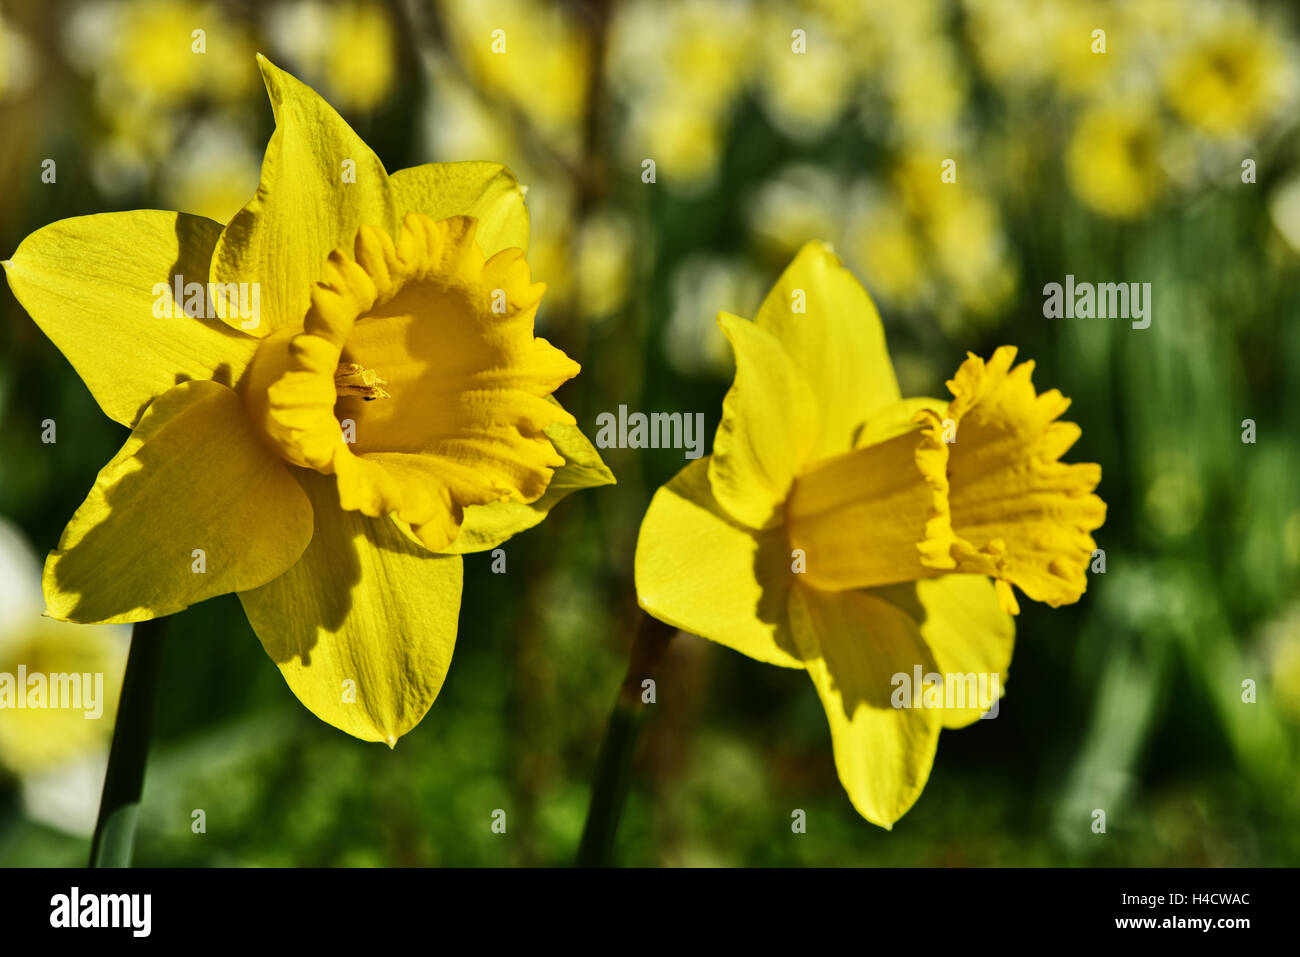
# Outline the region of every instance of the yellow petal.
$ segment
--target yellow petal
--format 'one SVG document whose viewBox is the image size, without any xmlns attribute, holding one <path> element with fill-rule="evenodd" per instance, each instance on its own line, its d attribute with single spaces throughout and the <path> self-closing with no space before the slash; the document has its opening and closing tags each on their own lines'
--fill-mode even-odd
<svg viewBox="0 0 1300 957">
<path fill-rule="evenodd" d="M 330 478 L 304 470 L 298 474 L 315 510 L 315 529 L 310 547 L 289 571 L 263 587 L 239 593 L 253 629 L 298 699 L 322 720 L 362 740 L 393 743 L 422 720 L 440 690 L 450 664 L 456 636 L 462 580 L 462 559 L 457 556 L 432 556 L 401 534 L 387 518 L 372 518 L 341 508 Z"/>
<path fill-rule="evenodd" d="M 422 213 L 436 220 L 467 215 L 478 220 L 476 238 L 485 256 L 490 257 L 504 249 L 514 247 L 527 251 L 529 236 L 529 216 L 524 203 L 524 193 L 511 171 L 497 164 L 484 162 L 430 163 L 402 170 L 391 175 L 389 181 L 396 222 L 400 222 L 411 212 Z"/>
<path fill-rule="evenodd" d="M 801 249 L 762 304 L 754 322 L 775 336 L 813 389 L 818 402 L 820 430 L 810 452 L 815 459 L 851 449 L 859 427 L 876 411 L 899 398 L 899 390 L 887 349 L 879 316 L 869 294 L 824 243 L 810 242 Z"/>
<path fill-rule="evenodd" d="M 54 618 L 83 622 L 127 622 L 165 616 L 213 596 L 265 584 L 298 560 L 311 537 L 311 506 L 285 465 L 266 448 L 254 432 L 235 393 L 215 382 L 193 381 L 177 385 L 150 405 L 129 440 L 103 470 L 47 560 L 44 576 L 47 613 Z"/>
<path fill-rule="evenodd" d="M 889 601 L 908 613 L 919 623 L 921 635 L 932 654 L 945 683 L 944 702 L 966 707 L 945 707 L 938 713 L 945 728 L 961 728 L 978 720 L 987 707 L 1004 693 L 1014 644 L 1014 618 L 1000 608 L 994 582 L 981 575 L 948 575 L 906 584 L 872 589 L 872 593 Z"/>
<path fill-rule="evenodd" d="M 159 210 L 91 215 L 58 221 L 28 236 L 4 267 L 14 295 L 45 333 L 72 364 L 106 414 L 123 425 L 134 426 L 148 403 L 183 379 L 215 379 L 229 386 L 238 381 L 253 355 L 255 340 L 212 319 L 171 315 L 172 295 L 176 275 L 185 283 L 206 283 L 213 249 L 222 227 L 201 217 Z"/>
<path fill-rule="evenodd" d="M 1092 463 L 1066 464 L 1058 460 L 1080 437 L 1078 425 L 1057 420 L 1071 403 L 1056 389 L 1037 395 L 1031 382 L 1033 361 L 1012 368 L 1017 349 L 1004 345 L 987 363 L 972 354 L 948 384 L 954 396 L 944 416 L 956 423 L 956 440 L 950 446 L 948 470 L 952 527 L 959 540 L 952 552 L 960 571 L 997 577 L 1002 608 L 1013 613 L 1019 610 L 1011 586 L 1019 587 L 1029 598 L 1055 606 L 1077 601 L 1086 588 L 1086 569 L 1096 545 L 1090 533 L 1105 521 L 1106 505 L 1093 491 L 1101 478 L 1100 466 Z M 922 412 L 932 428 L 940 427 L 938 413 Z"/>
<path fill-rule="evenodd" d="M 806 461 L 818 429 L 817 406 L 811 386 L 783 350 L 780 340 L 763 328 L 747 320 L 723 312 L 718 319 L 737 357 L 735 380 L 724 401 L 722 419 L 716 435 L 709 476 L 717 500 L 739 523 L 758 529 L 780 524 L 785 500 L 796 475 Z"/>
<path fill-rule="evenodd" d="M 389 190 L 389 178 L 380 160 L 344 120 L 313 90 L 260 55 L 258 60 L 275 115 L 276 128 L 267 146 L 257 193 L 232 219 L 220 236 L 211 265 L 212 283 L 260 282 L 260 323 L 250 333 L 260 337 L 301 320 L 308 307 L 313 283 L 321 278 L 329 252 L 341 245 L 349 246 L 362 224 L 394 231 L 396 223 Z M 242 321 L 235 317 L 227 321 L 238 326 Z"/>
<path fill-rule="evenodd" d="M 820 696 L 830 724 L 837 775 L 856 809 L 869 821 L 887 829 L 913 805 L 927 782 L 936 750 L 940 725 L 937 710 L 922 707 L 894 708 L 895 675 L 905 675 L 910 681 L 918 665 L 924 675 L 935 671 L 935 664 L 914 619 L 896 606 L 868 592 L 823 592 L 799 583 L 792 592 L 790 606 L 792 628 L 806 668 Z"/>
<path fill-rule="evenodd" d="M 445 551 L 454 554 L 466 554 L 495 548 L 517 533 L 539 524 L 556 504 L 573 492 L 586 488 L 616 484 L 616 479 L 592 444 L 576 425 L 557 423 L 546 427 L 544 432 L 566 464 L 556 469 L 542 497 L 531 503 L 504 501 L 466 507 L 459 534 Z"/>
<path fill-rule="evenodd" d="M 656 492 L 641 526 L 635 554 L 635 583 L 640 606 L 659 620 L 727 646 L 760 661 L 788 667 L 802 667 L 789 629 L 787 602 L 792 574 L 790 552 L 782 529 L 756 532 L 733 521 L 713 496 L 708 478 L 709 458 L 695 460 Z"/>
</svg>

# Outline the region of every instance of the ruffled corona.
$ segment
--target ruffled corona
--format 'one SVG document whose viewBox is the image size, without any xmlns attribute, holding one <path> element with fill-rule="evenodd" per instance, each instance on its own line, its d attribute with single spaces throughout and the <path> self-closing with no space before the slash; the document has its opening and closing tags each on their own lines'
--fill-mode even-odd
<svg viewBox="0 0 1300 957">
<path fill-rule="evenodd" d="M 342 248 L 331 253 L 302 325 L 279 330 L 261 343 L 243 390 L 246 406 L 272 446 L 288 462 L 336 476 L 341 506 L 372 516 L 394 513 L 433 551 L 444 549 L 456 538 L 466 506 L 508 500 L 534 502 L 545 492 L 555 469 L 565 463 L 542 430 L 555 423 L 574 424 L 573 418 L 547 397 L 579 371 L 578 364 L 533 332 L 535 312 L 545 286 L 533 283 L 521 249 L 506 249 L 486 260 L 474 239 L 476 221 L 466 216 L 441 220 L 413 213 L 406 217 L 396 243 L 381 229 L 361 227 L 351 255 Z"/>
<path fill-rule="evenodd" d="M 999 600 L 1005 611 L 1019 613 L 1012 584 L 1032 599 L 1055 607 L 1077 601 L 1086 589 L 1086 568 L 1096 544 L 1090 533 L 1104 523 L 1106 504 L 1093 493 L 1101 478 L 1100 466 L 1093 463 L 1066 464 L 1059 461 L 1082 434 L 1076 423 L 1058 421 L 1071 402 L 1055 389 L 1037 395 L 1032 384 L 1033 361 L 1012 367 L 1017 349 L 1003 345 L 987 363 L 971 354 L 948 384 L 954 396 L 943 417 L 955 424 L 955 439 L 948 454 L 949 502 L 953 529 L 958 539 L 952 551 L 959 572 L 986 574 L 997 580 Z M 934 427 L 941 417 L 927 409 L 919 417 Z"/>
</svg>

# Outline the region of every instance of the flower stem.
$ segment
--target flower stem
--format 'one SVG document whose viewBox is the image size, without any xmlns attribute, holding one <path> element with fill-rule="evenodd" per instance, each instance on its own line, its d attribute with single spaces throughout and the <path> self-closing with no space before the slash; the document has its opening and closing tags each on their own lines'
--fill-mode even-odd
<svg viewBox="0 0 1300 957">
<path fill-rule="evenodd" d="M 645 713 L 642 682 L 657 677 L 662 660 L 676 629 L 642 612 L 640 616 L 630 655 L 629 666 L 610 717 L 598 757 L 589 808 L 576 860 L 577 866 L 609 866 L 612 862 L 613 845 L 629 784 L 631 766 Z"/>
<path fill-rule="evenodd" d="M 136 826 L 143 786 L 162 652 L 165 617 L 135 624 L 120 697 L 102 796 L 90 854 L 89 867 L 130 867 Z"/>
</svg>

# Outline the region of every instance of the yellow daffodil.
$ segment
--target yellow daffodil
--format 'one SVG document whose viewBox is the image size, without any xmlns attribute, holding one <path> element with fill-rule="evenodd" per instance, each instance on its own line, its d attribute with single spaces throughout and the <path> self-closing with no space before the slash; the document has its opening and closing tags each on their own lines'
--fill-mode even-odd
<svg viewBox="0 0 1300 957">
<path fill-rule="evenodd" d="M 259 158 L 249 139 L 232 123 L 200 121 L 164 165 L 159 190 L 168 208 L 191 213 L 222 222 L 227 221 L 241 209 L 256 186 L 259 176 Z"/>
<path fill-rule="evenodd" d="M 144 0 L 133 3 L 92 4 L 76 12 L 83 21 L 73 29 L 78 35 L 77 50 L 86 50 L 106 89 L 101 101 L 108 107 L 116 101 L 128 103 L 143 99 L 160 104 L 174 104 L 199 94 L 225 101 L 239 100 L 253 92 L 257 77 L 251 66 L 254 47 L 248 28 L 215 6 L 192 0 Z"/>
<path fill-rule="evenodd" d="M 4 18 L 0 15 L 0 103 L 13 95 L 25 92 L 29 85 L 34 71 L 35 62 L 29 42 L 23 34 L 11 28 Z"/>
<path fill-rule="evenodd" d="M 1073 190 L 1085 204 L 1101 214 L 1114 218 L 1133 218 L 1144 214 L 1155 202 L 1164 188 L 1166 177 L 1160 161 L 1161 132 L 1159 119 L 1152 109 L 1140 104 L 1120 104 L 1095 107 L 1085 112 L 1078 121 L 1067 148 L 1066 169 Z"/>
<path fill-rule="evenodd" d="M 106 756 L 126 655 L 127 629 L 123 626 L 90 627 L 54 621 L 41 616 L 40 565 L 26 541 L 15 527 L 0 518 L 0 758 L 0 765 L 24 777 L 48 772 L 92 756 Z M 40 698 L 33 696 L 39 675 Z"/>
<path fill-rule="evenodd" d="M 237 592 L 255 631 L 298 698 L 320 718 L 359 738 L 393 743 L 425 715 L 445 678 L 456 636 L 463 553 L 490 548 L 542 520 L 553 503 L 575 489 L 613 480 L 570 416 L 549 395 L 580 367 L 532 331 L 543 286 L 532 282 L 524 253 L 529 225 L 520 188 L 508 171 L 489 163 L 432 164 L 387 174 L 377 156 L 312 89 L 260 58 L 276 120 L 256 194 L 226 225 L 186 214 L 145 210 L 58 221 L 29 236 L 4 266 L 16 297 L 75 367 L 107 415 L 134 431 L 103 471 L 45 564 L 44 589 L 49 616 L 81 622 L 129 622 L 164 616 L 221 593 Z"/>
<path fill-rule="evenodd" d="M 577 149 L 590 68 L 587 37 L 580 23 L 559 7 L 530 0 L 485 0 L 476 3 L 448 4 L 443 9 L 450 42 L 462 54 L 475 81 L 492 96 L 527 108 L 530 119 L 551 145 L 567 153 Z"/>
<path fill-rule="evenodd" d="M 1170 60 L 1164 74 L 1165 88 L 1170 104 L 1185 121 L 1209 136 L 1222 139 L 1251 135 L 1284 105 L 1294 87 L 1294 72 L 1284 47 L 1263 23 L 1241 13 L 1207 25 L 1198 38 Z"/>
<path fill-rule="evenodd" d="M 1002 346 L 987 363 L 971 355 L 949 383 L 952 400 L 901 399 L 876 309 L 865 291 L 824 244 L 810 243 L 799 253 L 751 321 L 723 313 L 719 319 L 735 351 L 738 372 L 725 401 L 712 455 L 692 463 L 655 494 L 641 528 L 635 564 L 638 599 L 648 614 L 765 662 L 808 671 L 827 713 L 840 780 L 862 816 L 888 828 L 916 801 L 929 775 L 940 729 L 966 726 L 994 701 L 974 701 L 959 692 L 972 676 L 1004 677 L 1012 654 L 1014 589 L 1054 606 L 1076 601 L 1085 589 L 1085 571 L 1106 506 L 1092 491 L 1100 479 L 1099 466 L 1057 461 L 1081 434 L 1077 426 L 1056 420 L 1069 404 L 1057 391 L 1034 392 L 1031 361 L 1012 367 L 1016 349 Z M 919 669 L 942 706 L 918 706 L 895 693 Z"/>
<path fill-rule="evenodd" d="M 269 35 L 274 38 L 292 64 L 299 68 L 304 79 L 345 112 L 350 110 L 371 111 L 381 105 L 393 91 L 396 71 L 396 34 L 389 11 L 383 4 L 369 0 L 347 0 L 343 2 L 324 4 L 304 1 L 271 8 L 267 15 Z"/>
</svg>

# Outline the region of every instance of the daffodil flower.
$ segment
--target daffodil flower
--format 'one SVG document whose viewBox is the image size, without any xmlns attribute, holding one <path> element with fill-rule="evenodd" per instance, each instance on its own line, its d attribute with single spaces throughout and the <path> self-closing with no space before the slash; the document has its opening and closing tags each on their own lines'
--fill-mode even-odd
<svg viewBox="0 0 1300 957">
<path fill-rule="evenodd" d="M 1032 362 L 1012 367 L 1016 349 L 1002 346 L 988 363 L 971 355 L 949 383 L 952 401 L 901 398 L 876 310 L 867 293 L 823 243 L 804 246 L 751 321 L 723 313 L 719 320 L 736 354 L 736 378 L 726 397 L 712 455 L 692 463 L 655 494 L 641 527 L 634 566 L 639 602 L 650 615 L 765 662 L 808 671 L 827 713 L 839 777 L 858 812 L 888 829 L 916 801 L 930 773 L 940 729 L 967 726 L 992 704 L 953 694 L 975 674 L 1004 677 L 1010 661 L 1018 603 L 1013 589 L 1054 606 L 1076 601 L 1086 588 L 1085 572 L 1106 507 L 1092 492 L 1100 479 L 1099 466 L 1058 461 L 1081 434 L 1077 426 L 1056 420 L 1070 403 L 1055 390 L 1038 395 L 1031 382 Z M 931 681 L 931 708 L 895 694 L 918 671 Z"/>
<path fill-rule="evenodd" d="M 532 331 L 543 284 L 533 283 L 525 257 L 529 226 L 521 189 L 506 169 L 489 163 L 432 164 L 388 174 L 374 153 L 312 89 L 259 57 L 276 120 L 256 194 L 226 225 L 178 212 L 144 211 L 87 216 L 57 222 L 27 237 L 5 267 L 13 293 L 75 368 L 107 415 L 133 432 L 102 472 L 46 562 L 43 585 L 50 617 L 81 622 L 133 622 L 167 615 L 214 596 L 236 592 L 258 637 L 299 699 L 321 719 L 359 738 L 392 744 L 426 715 L 446 676 L 457 631 L 464 553 L 489 549 L 541 521 L 555 502 L 575 489 L 614 481 L 594 449 L 550 393 L 580 370 L 577 364 Z M 191 314 L 156 299 L 193 283 L 211 286 Z M 249 287 L 257 289 L 255 317 L 233 307 Z"/>
<path fill-rule="evenodd" d="M 21 783 L 26 813 L 34 819 L 70 833 L 88 834 L 95 820 L 95 803 L 101 788 L 129 638 L 129 626 L 90 627 L 54 621 L 41 615 L 40 565 L 23 534 L 14 526 L 0 517 L 0 768 L 15 775 Z"/>
</svg>

